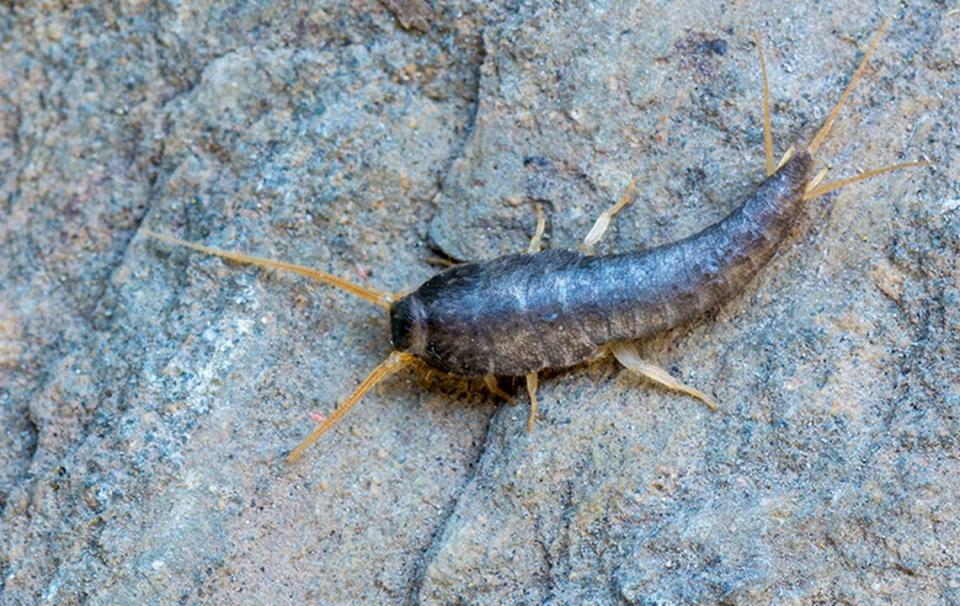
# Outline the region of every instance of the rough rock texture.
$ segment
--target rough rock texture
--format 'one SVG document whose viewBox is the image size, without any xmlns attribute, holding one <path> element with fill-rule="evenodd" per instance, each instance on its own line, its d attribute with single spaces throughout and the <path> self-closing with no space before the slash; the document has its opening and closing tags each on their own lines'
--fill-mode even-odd
<svg viewBox="0 0 960 606">
<path fill-rule="evenodd" d="M 439 3 L 359 0 L 305 9 L 298 3 L 39 5 L 0 8 L 0 604 L 271 603 L 671 604 L 960 603 L 960 186 L 960 12 L 942 2 L 796 3 L 774 7 L 686 0 L 663 7 L 622 2 Z M 708 317 L 643 344 L 643 354 L 717 397 L 724 412 L 710 415 L 697 401 L 652 387 L 606 361 L 542 377 L 539 428 L 525 435 L 525 407 L 502 407 L 475 382 L 409 372 L 383 385 L 292 468 L 281 457 L 309 431 L 311 409 L 327 410 L 389 351 L 380 311 L 298 278 L 238 267 L 138 237 L 141 226 L 213 245 L 293 260 L 395 291 L 414 286 L 435 271 L 429 257 L 483 258 L 523 248 L 533 228 L 535 202 L 549 212 L 551 246 L 572 247 L 634 174 L 641 179 L 637 201 L 619 216 L 600 249 L 612 251 L 670 241 L 721 218 L 762 174 L 762 133 L 754 30 L 766 36 L 778 152 L 809 137 L 837 98 L 883 12 L 900 16 L 821 157 L 836 177 L 902 159 L 935 158 L 938 167 L 885 176 L 815 202 L 785 249 L 741 297 Z"/>
</svg>

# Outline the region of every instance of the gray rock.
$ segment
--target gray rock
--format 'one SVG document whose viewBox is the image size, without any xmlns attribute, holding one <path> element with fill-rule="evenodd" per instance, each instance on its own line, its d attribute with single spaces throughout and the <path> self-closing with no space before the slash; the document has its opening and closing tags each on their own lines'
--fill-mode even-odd
<svg viewBox="0 0 960 606">
<path fill-rule="evenodd" d="M 0 8 L 0 511 L 0 604 L 116 604 L 175 603 L 673 604 L 954 603 L 960 601 L 959 509 L 960 216 L 958 110 L 960 14 L 932 1 L 879 7 L 899 16 L 821 157 L 836 178 L 901 159 L 933 158 L 938 167 L 883 176 L 814 202 L 787 247 L 742 296 L 704 319 L 643 344 L 643 354 L 719 400 L 722 414 L 633 377 L 606 360 L 542 376 L 538 430 L 525 434 L 526 406 L 501 406 L 474 381 L 410 371 L 384 384 L 293 467 L 281 459 L 311 428 L 310 409 L 330 410 L 389 350 L 382 313 L 303 279 L 228 264 L 141 237 L 141 226 L 216 246 L 295 261 L 394 291 L 413 287 L 437 270 L 428 262 L 438 251 L 456 259 L 487 258 L 524 248 L 534 226 L 534 203 L 549 212 L 549 246 L 572 247 L 635 175 L 641 180 L 636 202 L 620 214 L 599 249 L 610 251 L 653 245 L 687 235 L 725 215 L 763 174 L 762 129 L 754 30 L 765 35 L 778 153 L 815 132 L 882 18 L 875 4 L 836 3 L 763 7 L 687 1 L 664 7 L 619 3 L 379 3 L 373 1 L 312 7 L 278 4 Z"/>
</svg>

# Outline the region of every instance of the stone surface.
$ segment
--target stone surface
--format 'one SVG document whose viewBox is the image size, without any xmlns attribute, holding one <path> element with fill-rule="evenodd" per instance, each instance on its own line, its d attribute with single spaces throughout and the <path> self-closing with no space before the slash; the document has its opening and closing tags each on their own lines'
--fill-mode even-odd
<svg viewBox="0 0 960 606">
<path fill-rule="evenodd" d="M 368 2 L 303 7 L 276 3 L 79 6 L 0 7 L 0 563 L 0 604 L 105 604 L 180 603 L 667 604 L 960 603 L 960 425 L 960 294 L 959 13 L 942 3 L 826 3 L 768 7 L 686 1 L 665 8 L 621 2 L 503 3 Z M 620 214 L 599 249 L 613 251 L 671 241 L 721 218 L 762 175 L 762 132 L 754 30 L 764 34 L 774 105 L 774 136 L 778 151 L 810 137 L 846 82 L 884 11 L 899 17 L 820 157 L 836 177 L 903 159 L 934 158 L 938 167 L 880 177 L 815 202 L 783 251 L 742 296 L 705 318 L 642 344 L 643 354 L 716 397 L 724 412 L 712 415 L 695 400 L 657 389 L 604 361 L 541 377 L 541 418 L 534 435 L 524 434 L 526 407 L 502 406 L 475 382 L 410 371 L 383 385 L 292 468 L 281 457 L 311 429 L 310 410 L 329 410 L 389 349 L 382 313 L 305 280 L 231 265 L 145 239 L 141 227 L 227 248 L 296 261 L 394 291 L 412 287 L 436 271 L 429 257 L 486 258 L 523 248 L 533 229 L 535 203 L 547 208 L 550 247 L 572 247 L 635 174 L 640 180 L 637 201 Z"/>
</svg>

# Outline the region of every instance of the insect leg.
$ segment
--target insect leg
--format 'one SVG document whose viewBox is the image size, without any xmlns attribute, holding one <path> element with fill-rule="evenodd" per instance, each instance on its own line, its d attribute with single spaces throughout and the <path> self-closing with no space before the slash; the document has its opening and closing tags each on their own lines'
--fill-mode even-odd
<svg viewBox="0 0 960 606">
<path fill-rule="evenodd" d="M 609 226 L 614 215 L 615 215 L 633 200 L 637 181 L 635 176 L 629 183 L 626 191 L 616 203 L 606 210 L 601 213 L 588 233 L 579 249 L 588 254 L 593 254 L 593 248 L 598 241 L 602 238 Z"/>
<path fill-rule="evenodd" d="M 765 155 L 765 169 L 768 176 L 775 172 L 773 143 L 772 136 L 770 105 L 769 89 L 768 84 L 766 65 L 759 33 L 754 32 L 754 37 L 759 56 L 761 70 L 763 94 L 764 147 Z"/>
<path fill-rule="evenodd" d="M 533 431 L 537 417 L 538 403 L 536 393 L 538 386 L 538 374 L 534 372 L 526 375 L 526 383 L 527 389 L 530 399 L 530 410 L 527 425 L 527 432 L 529 433 Z"/>
<path fill-rule="evenodd" d="M 388 377 L 408 366 L 416 360 L 415 356 L 409 353 L 394 351 L 390 356 L 370 373 L 352 394 L 325 419 L 311 434 L 295 447 L 287 457 L 287 463 L 293 463 L 302 456 L 306 449 L 332 427 L 369 391 L 376 385 Z"/>
<path fill-rule="evenodd" d="M 527 252 L 532 253 L 540 252 L 542 248 L 542 238 L 546 228 L 546 216 L 541 204 L 537 203 L 535 206 L 537 218 L 537 222 L 534 235 L 533 235 L 529 244 Z"/>
<path fill-rule="evenodd" d="M 515 404 L 515 399 L 500 388 L 497 383 L 496 377 L 492 374 L 484 375 L 484 381 L 487 389 L 493 394 L 503 399 L 512 405 Z"/>
<path fill-rule="evenodd" d="M 716 403 L 704 393 L 692 387 L 686 385 L 670 375 L 667 371 L 642 359 L 633 343 L 621 342 L 611 344 L 610 349 L 617 360 L 626 368 L 638 373 L 659 384 L 673 390 L 682 392 L 701 400 L 712 410 L 718 410 Z"/>
<path fill-rule="evenodd" d="M 190 242 L 159 233 L 143 230 L 144 235 L 172 244 L 185 247 L 196 251 L 226 259 L 235 262 L 291 272 L 334 286 L 362 299 L 388 309 L 395 297 L 391 294 L 355 284 L 346 280 L 318 270 L 285 262 L 252 256 L 240 253 L 221 250 Z"/>
</svg>

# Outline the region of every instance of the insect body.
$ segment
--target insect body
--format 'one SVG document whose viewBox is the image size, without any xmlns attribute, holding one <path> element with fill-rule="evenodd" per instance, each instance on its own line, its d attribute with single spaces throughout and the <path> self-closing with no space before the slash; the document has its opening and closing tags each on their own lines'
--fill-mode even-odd
<svg viewBox="0 0 960 606">
<path fill-rule="evenodd" d="M 491 261 L 455 266 L 432 278 L 414 292 L 395 302 L 390 311 L 393 347 L 412 354 L 439 369 L 463 376 L 504 375 L 521 376 L 544 369 L 572 366 L 593 356 L 600 345 L 637 339 L 671 328 L 714 307 L 740 290 L 771 257 L 801 210 L 811 157 L 800 152 L 763 183 L 737 210 L 716 224 L 691 237 L 653 249 L 616 255 L 592 256 L 565 250 L 506 256 Z"/>
<path fill-rule="evenodd" d="M 299 458 L 308 446 L 337 423 L 368 390 L 390 375 L 418 360 L 438 369 L 463 376 L 483 376 L 492 391 L 509 398 L 497 388 L 495 376 L 525 376 L 531 401 L 530 429 L 536 416 L 537 372 L 544 369 L 568 367 L 595 356 L 598 351 L 608 347 L 623 365 L 667 387 L 696 396 L 714 408 L 711 398 L 671 377 L 666 371 L 640 358 L 630 341 L 676 326 L 723 302 L 740 290 L 772 257 L 804 207 L 805 202 L 853 182 L 923 162 L 892 165 L 820 186 L 826 168 L 811 179 L 813 159 L 887 27 L 886 22 L 873 40 L 846 90 L 809 146 L 799 152 L 791 147 L 777 166 L 774 162 L 765 65 L 760 54 L 763 78 L 766 178 L 728 217 L 688 238 L 652 249 L 615 255 L 595 256 L 588 253 L 609 224 L 611 217 L 629 201 L 635 181 L 624 198 L 601 216 L 584 242 L 587 253 L 561 250 L 538 251 L 544 224 L 542 217 L 528 253 L 455 266 L 436 275 L 410 294 L 400 297 L 366 288 L 309 268 L 214 249 L 150 232 L 146 235 L 235 261 L 292 271 L 341 288 L 389 311 L 393 353 L 370 373 L 360 386 L 288 456 L 288 462 Z"/>
</svg>

